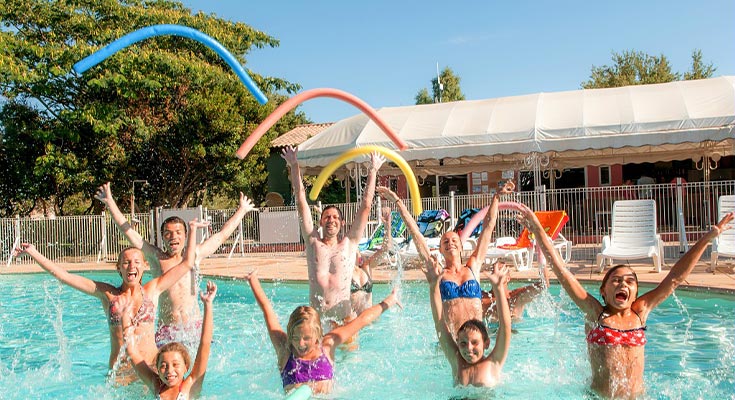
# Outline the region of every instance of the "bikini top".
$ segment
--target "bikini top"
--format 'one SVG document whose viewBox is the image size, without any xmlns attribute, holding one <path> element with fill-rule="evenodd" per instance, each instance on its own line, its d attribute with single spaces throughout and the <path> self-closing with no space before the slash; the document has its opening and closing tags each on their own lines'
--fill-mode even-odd
<svg viewBox="0 0 735 400">
<path fill-rule="evenodd" d="M 284 388 L 290 385 L 299 384 L 314 381 L 321 381 L 333 379 L 333 366 L 322 350 L 321 356 L 313 360 L 305 360 L 293 357 L 293 353 L 291 353 L 281 373 L 281 376 Z"/>
<path fill-rule="evenodd" d="M 600 322 L 604 312 L 604 310 L 598 317 L 596 325 L 586 336 L 586 341 L 591 344 L 602 345 L 614 345 L 637 346 L 644 346 L 647 342 L 645 331 L 647 328 L 643 323 L 639 315 L 633 311 L 636 315 L 641 323 L 641 327 L 623 330 L 610 327 L 605 325 Z"/>
<path fill-rule="evenodd" d="M 351 281 L 351 287 L 350 291 L 351 293 L 355 293 L 359 291 L 363 291 L 367 293 L 372 293 L 373 284 L 371 280 L 372 279 L 368 279 L 364 285 L 360 286 L 359 283 L 354 280 Z"/>
<path fill-rule="evenodd" d="M 132 319 L 132 324 L 136 325 L 142 322 L 148 322 L 153 323 L 155 320 L 155 306 L 153 303 L 145 293 L 141 286 L 141 292 L 143 300 L 140 307 Z M 114 326 L 120 326 L 122 322 L 120 314 L 116 308 L 114 303 L 111 303 L 109 307 L 109 325 Z"/>
<path fill-rule="evenodd" d="M 183 385 L 183 381 L 182 381 L 179 386 L 178 390 L 178 394 L 175 400 L 188 400 L 186 395 L 180 391 Z M 161 387 L 159 385 L 155 399 L 160 400 L 160 389 Z M 161 381 L 161 386 L 165 385 Z"/>
<path fill-rule="evenodd" d="M 460 285 L 452 281 L 444 280 L 441 281 L 439 287 L 442 301 L 446 301 L 458 298 L 473 298 L 482 299 L 482 291 L 479 282 L 474 275 L 474 272 L 470 268 L 473 278 L 464 282 Z"/>
</svg>

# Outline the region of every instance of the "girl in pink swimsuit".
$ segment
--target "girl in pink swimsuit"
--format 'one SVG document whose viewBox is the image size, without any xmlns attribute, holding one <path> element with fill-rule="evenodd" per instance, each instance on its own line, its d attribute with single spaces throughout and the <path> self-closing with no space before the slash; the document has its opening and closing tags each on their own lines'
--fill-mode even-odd
<svg viewBox="0 0 735 400">
<path fill-rule="evenodd" d="M 204 306 L 204 313 L 202 329 L 197 352 L 193 365 L 189 354 L 185 345 L 178 342 L 170 342 L 160 348 L 156 357 L 155 369 L 150 366 L 139 352 L 137 342 L 132 329 L 134 319 L 133 306 L 128 302 L 121 302 L 123 327 L 127 352 L 133 362 L 136 372 L 141 379 L 153 392 L 157 399 L 187 400 L 197 397 L 201 390 L 208 362 L 213 332 L 213 309 L 212 304 L 218 287 L 210 280 L 207 284 L 207 292 L 200 295 Z M 190 367 L 191 371 L 189 375 L 185 376 Z"/>
<path fill-rule="evenodd" d="M 726 215 L 694 244 L 675 264 L 657 287 L 639 297 L 637 277 L 633 269 L 625 265 L 618 265 L 608 270 L 601 283 L 600 292 L 603 303 L 587 292 L 567 268 L 533 213 L 524 213 L 520 218 L 521 223 L 528 227 L 538 240 L 547 260 L 551 260 L 551 266 L 562 286 L 585 315 L 585 329 L 592 374 L 591 388 L 601 396 L 615 398 L 635 398 L 644 392 L 643 377 L 646 321 L 649 313 L 667 298 L 685 280 L 701 257 L 710 242 L 730 226 L 734 218 L 732 212 Z"/>
<path fill-rule="evenodd" d="M 249 274 L 247 278 L 257 302 L 262 310 L 271 341 L 276 352 L 284 390 L 288 392 L 302 385 L 308 385 L 316 395 L 331 392 L 334 373 L 334 358 L 336 348 L 379 317 L 387 309 L 398 303 L 394 291 L 380 303 L 365 310 L 355 318 L 323 335 L 319 314 L 312 306 L 301 306 L 292 312 L 285 333 L 282 328 L 269 300 L 261 286 L 255 270 Z"/>
<path fill-rule="evenodd" d="M 119 357 L 123 342 L 120 308 L 117 303 L 121 301 L 129 302 L 136 311 L 133 326 L 134 334 L 140 338 L 139 349 L 149 363 L 153 364 L 157 350 L 154 340 L 156 307 L 160 294 L 174 284 L 192 268 L 194 261 L 194 246 L 187 252 L 183 261 L 163 275 L 141 285 L 142 275 L 148 265 L 141 250 L 131 247 L 121 251 L 115 268 L 122 279 L 122 284 L 118 287 L 102 282 L 97 282 L 80 275 L 70 273 L 65 269 L 42 255 L 32 244 L 22 243 L 14 252 L 15 257 L 25 253 L 32 257 L 41 267 L 61 282 L 84 293 L 100 299 L 107 318 L 111 342 L 109 360 L 109 367 L 116 384 L 125 385 L 136 379 L 128 357 Z M 208 226 L 208 223 L 200 223 L 195 220 L 190 223 L 189 240 L 196 240 L 196 228 Z"/>
</svg>

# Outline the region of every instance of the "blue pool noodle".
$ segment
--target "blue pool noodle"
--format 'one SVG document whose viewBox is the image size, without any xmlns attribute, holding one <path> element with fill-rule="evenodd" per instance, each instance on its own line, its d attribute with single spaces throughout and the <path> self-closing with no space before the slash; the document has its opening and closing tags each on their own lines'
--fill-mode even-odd
<svg viewBox="0 0 735 400">
<path fill-rule="evenodd" d="M 83 73 L 112 55 L 118 51 L 135 43 L 154 36 L 169 35 L 176 35 L 189 38 L 198 41 L 213 50 L 222 57 L 238 76 L 243 83 L 260 104 L 267 104 L 267 99 L 233 55 L 218 42 L 211 37 L 195 29 L 179 25 L 167 24 L 160 24 L 151 26 L 134 31 L 114 41 L 108 45 L 74 64 L 73 70 L 79 74 Z"/>
</svg>

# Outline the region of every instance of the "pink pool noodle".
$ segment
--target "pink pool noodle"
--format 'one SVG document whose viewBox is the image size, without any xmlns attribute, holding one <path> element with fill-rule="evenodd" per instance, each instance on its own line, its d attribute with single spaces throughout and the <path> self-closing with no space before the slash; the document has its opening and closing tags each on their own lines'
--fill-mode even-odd
<svg viewBox="0 0 735 400">
<path fill-rule="evenodd" d="M 350 103 L 358 108 L 364 113 L 368 115 L 387 135 L 396 145 L 399 150 L 405 150 L 408 146 L 385 122 L 372 107 L 357 97 L 341 90 L 330 88 L 318 88 L 305 91 L 289 99 L 283 103 L 266 118 L 250 135 L 243 143 L 235 154 L 238 158 L 243 159 L 265 133 L 269 129 L 285 114 L 303 102 L 316 97 L 332 97 Z"/>
</svg>

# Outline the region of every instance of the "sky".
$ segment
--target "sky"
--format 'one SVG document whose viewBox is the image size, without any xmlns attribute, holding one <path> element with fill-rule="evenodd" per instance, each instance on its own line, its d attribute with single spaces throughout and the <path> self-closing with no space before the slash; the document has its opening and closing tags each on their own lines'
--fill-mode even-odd
<svg viewBox="0 0 735 400">
<path fill-rule="evenodd" d="M 340 89 L 359 97 L 375 108 L 413 105 L 415 96 L 422 88 L 430 89 L 438 68 L 450 67 L 461 80 L 460 85 L 466 99 L 470 100 L 581 89 L 581 83 L 589 79 L 592 66 L 612 65 L 612 53 L 634 50 L 653 55 L 666 55 L 674 71 L 684 73 L 690 69 L 692 50 L 701 49 L 704 61 L 717 67 L 714 76 L 735 75 L 735 0 L 675 0 L 594 2 L 590 1 L 458 1 L 454 2 L 385 0 L 355 1 L 299 1 L 185 0 L 183 4 L 194 12 L 213 13 L 222 18 L 245 23 L 280 40 L 279 48 L 253 49 L 246 57 L 248 69 L 261 75 L 278 77 L 301 85 L 303 90 L 323 87 Z M 304 102 L 301 108 L 313 122 L 332 122 L 360 113 L 352 106 L 335 99 L 318 98 Z"/>
</svg>

